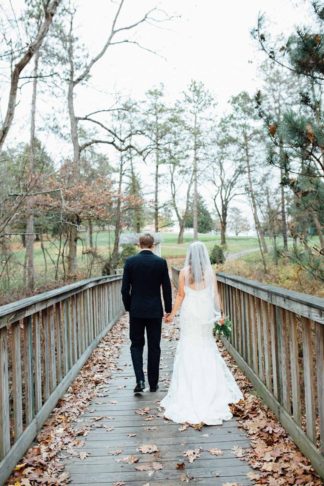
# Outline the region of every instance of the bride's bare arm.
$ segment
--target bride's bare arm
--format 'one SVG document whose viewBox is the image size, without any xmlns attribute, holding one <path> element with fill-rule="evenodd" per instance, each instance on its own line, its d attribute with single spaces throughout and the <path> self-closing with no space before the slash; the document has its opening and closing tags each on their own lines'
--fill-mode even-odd
<svg viewBox="0 0 324 486">
<path fill-rule="evenodd" d="M 185 295 L 184 286 L 184 275 L 183 271 L 180 271 L 178 285 L 178 289 L 176 297 L 173 308 L 170 315 L 169 315 L 165 318 L 165 322 L 171 322 L 174 318 L 181 305 Z"/>
<path fill-rule="evenodd" d="M 215 278 L 214 282 L 215 286 L 215 298 L 216 304 L 221 313 L 222 317 L 219 322 L 221 324 L 223 324 L 225 320 L 224 317 L 224 313 L 223 306 L 218 288 L 217 279 L 215 274 L 214 278 Z"/>
<path fill-rule="evenodd" d="M 214 276 L 214 282 L 215 294 L 215 298 L 216 304 L 218 309 L 222 311 L 223 309 L 223 307 L 221 301 L 220 295 L 218 289 L 217 279 L 215 275 Z"/>
</svg>

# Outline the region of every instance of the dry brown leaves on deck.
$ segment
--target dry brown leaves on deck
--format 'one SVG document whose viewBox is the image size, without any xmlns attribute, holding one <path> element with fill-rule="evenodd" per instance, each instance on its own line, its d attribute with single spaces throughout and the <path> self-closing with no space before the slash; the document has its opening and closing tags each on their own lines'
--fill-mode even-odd
<svg viewBox="0 0 324 486">
<path fill-rule="evenodd" d="M 233 415 L 238 418 L 238 425 L 245 430 L 251 441 L 251 448 L 242 450 L 237 447 L 232 450 L 233 454 L 248 462 L 255 471 L 248 473 L 249 479 L 254 480 L 257 485 L 284 486 L 297 486 L 301 485 L 314 486 L 319 486 L 323 484 L 321 480 L 316 474 L 309 461 L 299 450 L 270 409 L 256 396 L 252 393 L 253 387 L 223 347 L 222 343 L 218 340 L 218 347 L 222 352 L 225 360 L 230 368 L 244 395 L 244 400 L 231 406 Z"/>
<path fill-rule="evenodd" d="M 123 339 L 123 331 L 127 324 L 127 318 L 123 317 L 101 341 L 63 397 L 59 402 L 46 422 L 37 437 L 37 444 L 31 447 L 22 459 L 20 464 L 16 467 L 9 479 L 7 484 L 11 486 L 23 485 L 27 486 L 41 484 L 62 486 L 69 483 L 69 475 L 64 470 L 64 465 L 58 454 L 63 451 L 79 457 L 85 459 L 84 453 L 76 449 L 84 444 L 83 438 L 93 426 L 97 426 L 103 417 L 94 417 L 91 423 L 78 429 L 73 423 L 87 408 L 92 400 L 99 396 L 104 396 L 102 390 L 106 385 L 116 367 L 120 349 Z"/>
</svg>

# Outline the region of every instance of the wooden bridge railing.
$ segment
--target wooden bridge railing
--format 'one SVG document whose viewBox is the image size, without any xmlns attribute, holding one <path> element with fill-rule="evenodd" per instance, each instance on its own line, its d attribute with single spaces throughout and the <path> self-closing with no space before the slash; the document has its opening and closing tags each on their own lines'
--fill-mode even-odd
<svg viewBox="0 0 324 486">
<path fill-rule="evenodd" d="M 61 396 L 68 387 L 105 333 L 120 316 L 123 310 L 120 292 L 121 276 L 101 277 L 85 280 L 51 291 L 0 307 L 0 485 L 4 482 L 29 446 Z"/>
<path fill-rule="evenodd" d="M 316 470 L 324 480 L 324 299 L 307 295 L 268 285 L 236 276 L 219 273 L 217 276 L 219 288 L 226 313 L 233 322 L 231 340 L 223 339 L 225 346 L 254 386 L 258 393 L 272 410 L 300 449 L 311 461 Z M 179 270 L 172 268 L 173 280 L 177 286 Z"/>
</svg>

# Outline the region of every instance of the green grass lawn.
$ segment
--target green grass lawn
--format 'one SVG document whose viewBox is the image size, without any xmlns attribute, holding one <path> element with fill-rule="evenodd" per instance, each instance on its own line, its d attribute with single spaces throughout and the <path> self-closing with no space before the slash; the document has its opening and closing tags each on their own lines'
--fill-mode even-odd
<svg viewBox="0 0 324 486">
<path fill-rule="evenodd" d="M 113 232 L 103 231 L 94 234 L 94 241 L 97 247 L 97 252 L 101 258 L 93 260 L 91 255 L 83 253 L 83 250 L 89 247 L 86 233 L 80 233 L 80 239 L 78 243 L 78 265 L 79 273 L 78 278 L 101 275 L 103 263 L 109 256 L 113 243 Z M 55 263 L 58 253 L 58 241 L 45 241 L 44 244 L 46 249 L 47 273 L 45 269 L 45 263 L 43 253 L 39 242 L 35 242 L 34 248 L 34 252 L 36 276 L 36 286 L 40 289 L 48 286 L 55 287 Z M 14 249 L 9 270 L 9 279 L 2 279 L 0 283 L 0 296 L 9 293 L 14 290 L 17 296 L 24 289 L 23 276 L 23 268 L 25 256 L 25 251 L 18 240 L 12 243 Z M 186 235 L 184 239 L 184 243 L 180 245 L 177 244 L 177 234 L 166 232 L 161 233 L 161 252 L 162 256 L 169 259 L 176 258 L 184 258 L 186 254 L 188 246 L 193 240 L 192 235 Z M 225 250 L 225 254 L 237 253 L 245 250 L 256 249 L 256 252 L 240 257 L 250 263 L 259 261 L 258 241 L 256 237 L 250 237 L 238 236 L 238 237 L 227 237 L 227 247 Z M 205 242 L 209 252 L 215 244 L 220 244 L 220 237 L 217 235 L 209 235 L 199 235 L 199 240 Z M 310 243 L 318 246 L 318 238 L 311 238 Z M 60 267 L 59 276 L 59 280 L 62 279 L 63 269 Z M 269 247 L 272 245 L 269 239 Z"/>
</svg>

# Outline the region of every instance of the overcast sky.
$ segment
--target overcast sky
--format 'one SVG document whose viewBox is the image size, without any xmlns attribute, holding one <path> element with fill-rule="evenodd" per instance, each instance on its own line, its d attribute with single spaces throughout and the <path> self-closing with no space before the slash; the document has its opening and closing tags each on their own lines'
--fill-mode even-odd
<svg viewBox="0 0 324 486">
<path fill-rule="evenodd" d="M 143 45 L 157 52 L 160 56 L 155 56 L 130 45 L 116 46 L 110 52 L 95 68 L 91 82 L 93 97 L 88 103 L 93 103 L 105 93 L 123 92 L 136 97 L 141 97 L 145 91 L 154 85 L 163 82 L 170 97 L 176 97 L 189 83 L 191 79 L 201 80 L 216 96 L 220 104 L 224 106 L 230 96 L 244 89 L 254 91 L 258 85 L 257 76 L 258 61 L 263 58 L 250 34 L 251 29 L 257 25 L 258 12 L 264 12 L 269 20 L 271 32 L 288 34 L 296 24 L 300 24 L 305 16 L 306 7 L 304 2 L 295 3 L 291 0 L 161 0 L 157 2 L 153 0 L 126 0 L 120 26 L 138 18 L 147 10 L 157 5 L 170 15 L 174 15 L 176 19 L 155 27 L 139 27 L 135 39 Z M 78 21 L 80 35 L 93 53 L 102 43 L 108 20 L 111 16 L 112 3 L 103 0 L 79 1 Z M 98 89 L 101 96 L 97 97 Z"/>
</svg>

